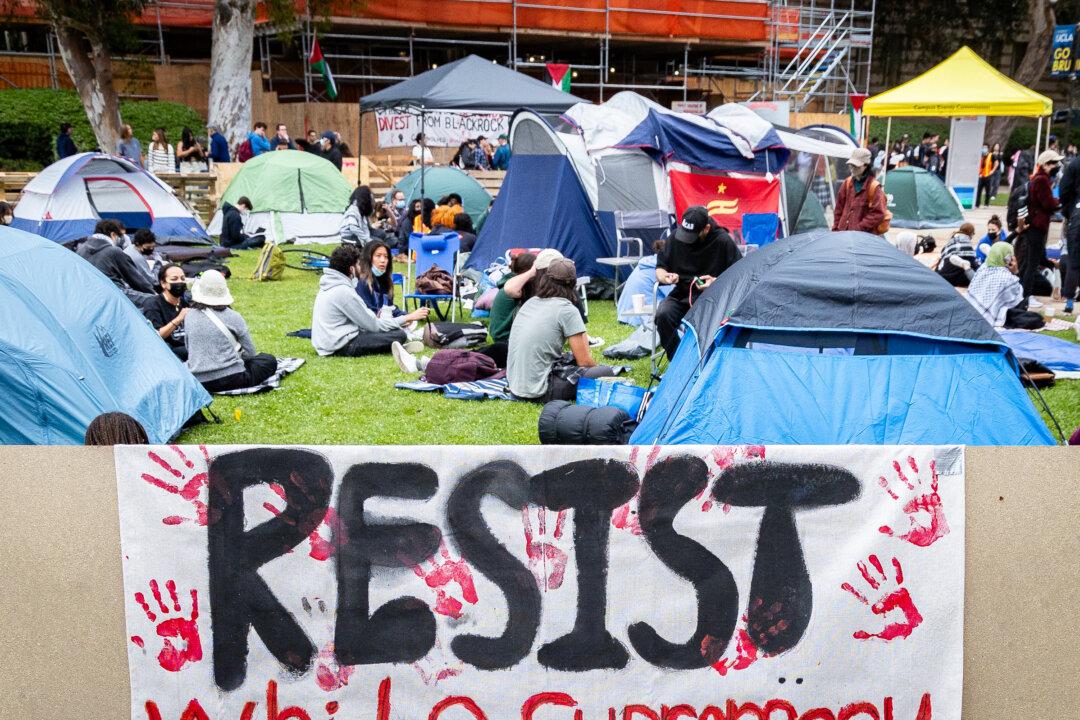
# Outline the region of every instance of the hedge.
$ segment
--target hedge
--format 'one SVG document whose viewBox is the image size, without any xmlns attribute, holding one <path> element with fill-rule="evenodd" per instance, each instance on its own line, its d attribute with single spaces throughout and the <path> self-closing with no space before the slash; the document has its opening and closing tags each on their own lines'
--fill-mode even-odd
<svg viewBox="0 0 1080 720">
<path fill-rule="evenodd" d="M 76 92 L 45 89 L 0 89 L 0 169 L 17 170 L 39 169 L 55 161 L 55 139 L 61 123 L 68 122 L 73 125 L 73 139 L 80 150 L 94 149 L 97 143 Z M 121 119 L 130 125 L 146 151 L 154 127 L 164 127 L 171 143 L 176 144 L 183 127 L 189 127 L 198 134 L 205 133 L 205 121 L 195 110 L 183 104 L 158 101 L 121 101 Z"/>
</svg>

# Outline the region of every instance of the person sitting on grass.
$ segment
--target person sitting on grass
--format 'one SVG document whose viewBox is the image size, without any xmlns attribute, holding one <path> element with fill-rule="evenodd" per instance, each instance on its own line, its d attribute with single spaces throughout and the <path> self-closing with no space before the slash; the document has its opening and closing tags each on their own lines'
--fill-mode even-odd
<svg viewBox="0 0 1080 720">
<path fill-rule="evenodd" d="M 176 264 L 165 264 L 158 272 L 158 284 L 161 291 L 155 298 L 144 305 L 143 312 L 154 328 L 176 356 L 182 361 L 187 361 L 188 353 L 186 346 L 184 322 L 189 310 L 186 297 L 187 287 L 185 274 L 181 266 Z"/>
<path fill-rule="evenodd" d="M 987 253 L 987 261 L 975 274 L 970 284 L 966 297 L 973 307 L 994 327 L 1005 327 L 1009 310 L 1021 305 L 1024 298 L 1022 286 L 1018 277 L 1018 264 L 1014 254 L 1013 246 L 1005 242 L 995 242 Z"/>
<path fill-rule="evenodd" d="M 136 267 L 131 258 L 119 247 L 124 234 L 123 228 L 116 220 L 106 219 L 97 222 L 94 233 L 78 246 L 77 253 L 105 275 L 139 308 L 154 297 L 154 285 L 147 275 Z"/>
<path fill-rule="evenodd" d="M 987 232 L 978 242 L 976 249 L 976 256 L 979 263 L 985 262 L 987 253 L 994 243 L 1005 240 L 1005 236 L 1002 231 L 1003 224 L 999 216 L 995 214 L 991 216 L 987 223 Z"/>
<path fill-rule="evenodd" d="M 489 334 L 493 343 L 504 343 L 508 342 L 513 321 L 520 306 L 519 300 L 512 297 L 506 291 L 505 287 L 510 280 L 530 272 L 533 268 L 537 256 L 532 253 L 524 252 L 512 258 L 509 266 L 512 273 L 503 277 L 498 283 L 498 291 L 493 301 L 489 316 Z"/>
<path fill-rule="evenodd" d="M 407 336 L 401 325 L 426 318 L 429 310 L 425 307 L 397 317 L 379 317 L 365 303 L 356 290 L 357 278 L 361 257 L 360 250 L 353 245 L 344 245 L 335 249 L 331 255 L 328 268 L 323 272 L 313 307 L 311 341 L 317 353 L 322 356 L 335 355 L 353 357 L 389 351 L 393 341 L 406 342 Z"/>
<path fill-rule="evenodd" d="M 363 301 L 367 308 L 381 318 L 389 317 L 399 318 L 408 314 L 394 304 L 394 288 L 389 246 L 381 241 L 372 241 L 360 250 L 356 273 L 356 292 Z"/>
<path fill-rule="evenodd" d="M 968 287 L 978 265 L 978 260 L 972 242 L 975 231 L 973 224 L 965 222 L 944 246 L 935 271 L 955 287 Z"/>
<path fill-rule="evenodd" d="M 359 186 L 350 197 L 349 203 L 342 217 L 338 232 L 342 243 L 351 243 L 362 247 L 372 240 L 373 235 L 370 218 L 374 211 L 374 200 L 372 192 L 368 186 Z"/>
<path fill-rule="evenodd" d="M 576 395 L 576 382 L 579 377 L 601 377 L 614 375 L 609 366 L 597 366 L 590 353 L 585 325 L 575 304 L 576 269 L 572 261 L 562 258 L 552 261 L 537 280 L 535 295 L 520 307 L 511 328 L 506 367 L 510 392 L 517 399 L 544 403 L 554 400 L 573 400 Z M 573 359 L 572 363 L 562 362 L 564 344 L 569 344 Z"/>
<path fill-rule="evenodd" d="M 131 242 L 123 251 L 131 258 L 137 269 L 144 273 L 151 282 L 156 285 L 159 271 L 165 261 L 162 255 L 156 251 L 156 236 L 152 231 L 146 228 L 139 228 L 131 238 Z"/>
<path fill-rule="evenodd" d="M 207 270 L 197 279 L 192 288 L 192 305 L 184 320 L 188 354 L 187 367 L 208 392 L 219 392 L 257 386 L 272 376 L 278 370 L 275 356 L 257 352 L 246 323 L 242 316 L 230 307 L 234 301 L 224 276 L 217 270 Z"/>
<path fill-rule="evenodd" d="M 220 238 L 221 246 L 237 250 L 260 248 L 265 244 L 265 236 L 261 234 L 255 235 L 248 235 L 245 231 L 245 223 L 253 208 L 252 202 L 245 195 L 237 199 L 235 207 L 227 202 L 222 205 L 222 228 Z"/>
</svg>

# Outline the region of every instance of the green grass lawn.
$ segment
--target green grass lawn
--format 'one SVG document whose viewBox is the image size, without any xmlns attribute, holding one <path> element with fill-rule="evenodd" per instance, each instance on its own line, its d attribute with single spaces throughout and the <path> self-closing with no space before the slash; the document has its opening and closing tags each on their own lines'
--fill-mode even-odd
<svg viewBox="0 0 1080 720">
<path fill-rule="evenodd" d="M 476 401 L 447 400 L 439 393 L 420 393 L 395 389 L 393 384 L 416 377 L 403 374 L 388 354 L 360 358 L 318 357 L 309 340 L 285 336 L 288 331 L 310 327 L 312 303 L 317 289 L 318 273 L 287 269 L 281 281 L 255 282 L 250 280 L 259 251 L 242 251 L 228 263 L 233 274 L 228 284 L 236 300 L 234 307 L 248 322 L 257 350 L 281 357 L 302 357 L 308 361 L 295 373 L 285 378 L 279 390 L 250 396 L 214 396 L 212 409 L 223 421 L 186 431 L 179 439 L 184 443 L 241 444 L 245 443 L 350 444 L 537 444 L 537 424 L 540 408 L 537 404 L 494 400 Z M 601 350 L 629 335 L 630 327 L 617 324 L 613 301 L 590 301 L 589 333 L 607 341 L 604 347 L 594 349 L 594 356 L 602 362 Z M 642 386 L 648 383 L 648 359 L 633 362 L 633 379 Z M 310 247 L 328 254 L 334 246 Z M 394 269 L 404 272 L 404 265 Z"/>
<path fill-rule="evenodd" d="M 274 392 L 238 397 L 215 396 L 212 408 L 223 424 L 208 424 L 183 433 L 181 443 L 234 444 L 256 443 L 287 444 L 536 444 L 539 408 L 536 404 L 490 400 L 480 402 L 448 400 L 437 393 L 419 393 L 394 389 L 394 383 L 411 378 L 400 372 L 389 355 L 358 358 L 318 357 L 307 339 L 286 337 L 288 331 L 310 327 L 312 305 L 319 277 L 317 273 L 288 269 L 281 281 L 259 283 L 249 280 L 259 252 L 243 251 L 229 263 L 234 275 L 229 284 L 236 301 L 235 307 L 248 321 L 257 350 L 281 357 L 302 357 L 308 361 Z M 1080 381 L 1061 381 L 1042 393 L 1067 435 L 1080 424 Z M 598 361 L 603 361 L 600 350 L 628 336 L 630 328 L 617 323 L 613 301 L 590 301 L 589 334 L 603 338 L 607 343 L 593 352 Z M 633 380 L 643 386 L 648 384 L 648 359 L 631 362 Z M 1070 331 L 1056 334 L 1074 342 L 1075 334 Z M 329 253 L 333 246 L 311 248 Z"/>
</svg>

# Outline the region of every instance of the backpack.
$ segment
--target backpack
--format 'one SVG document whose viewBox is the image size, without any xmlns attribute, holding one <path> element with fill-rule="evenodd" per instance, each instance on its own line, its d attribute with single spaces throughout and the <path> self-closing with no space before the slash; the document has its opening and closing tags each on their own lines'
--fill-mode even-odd
<svg viewBox="0 0 1080 720">
<path fill-rule="evenodd" d="M 887 199 L 886 197 L 884 212 L 884 218 L 875 229 L 874 232 L 879 235 L 884 235 L 890 228 L 893 215 L 888 209 L 887 204 Z M 875 179 L 871 179 L 867 192 L 867 201 L 868 207 L 872 206 L 875 201 L 875 194 L 881 188 L 881 184 Z"/>
<path fill-rule="evenodd" d="M 494 360 L 486 355 L 479 353 L 461 349 L 443 349 L 435 353 L 430 359 L 425 369 L 424 381 L 439 385 L 461 382 L 471 382 L 493 376 L 499 372 Z"/>
<path fill-rule="evenodd" d="M 261 250 L 252 279 L 256 281 L 280 280 L 283 275 L 286 264 L 284 253 L 275 242 L 266 242 Z"/>
<path fill-rule="evenodd" d="M 428 322 L 424 328 L 423 341 L 424 345 L 436 349 L 452 348 L 457 349 L 476 347 L 485 343 L 487 336 L 487 330 L 482 323 L 440 323 Z"/>
<path fill-rule="evenodd" d="M 244 140 L 238 147 L 235 156 L 236 162 L 243 163 L 255 156 L 254 155 L 250 140 Z"/>
<path fill-rule="evenodd" d="M 433 266 L 417 277 L 415 282 L 416 292 L 425 295 L 444 295 L 448 296 L 453 294 L 453 277 L 446 271 L 436 266 Z"/>
</svg>

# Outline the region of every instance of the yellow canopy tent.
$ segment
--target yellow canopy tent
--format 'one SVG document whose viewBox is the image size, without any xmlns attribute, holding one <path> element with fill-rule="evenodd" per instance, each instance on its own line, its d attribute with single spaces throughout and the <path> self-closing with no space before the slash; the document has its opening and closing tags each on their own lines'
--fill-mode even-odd
<svg viewBox="0 0 1080 720">
<path fill-rule="evenodd" d="M 965 116 L 1008 116 L 1043 117 L 1052 114 L 1052 100 L 1025 87 L 995 69 L 965 45 L 944 61 L 916 77 L 896 87 L 869 98 L 864 102 L 862 110 L 864 116 L 901 117 L 924 116 L 942 117 Z"/>
<path fill-rule="evenodd" d="M 885 148 L 888 153 L 891 131 L 892 117 L 957 117 L 980 116 L 1017 116 L 1038 118 L 1036 149 L 1040 145 L 1043 119 L 1053 113 L 1052 100 L 1022 85 L 995 69 L 967 46 L 963 46 L 951 56 L 923 73 L 896 87 L 866 99 L 861 109 L 866 122 L 871 116 L 888 117 Z"/>
</svg>

